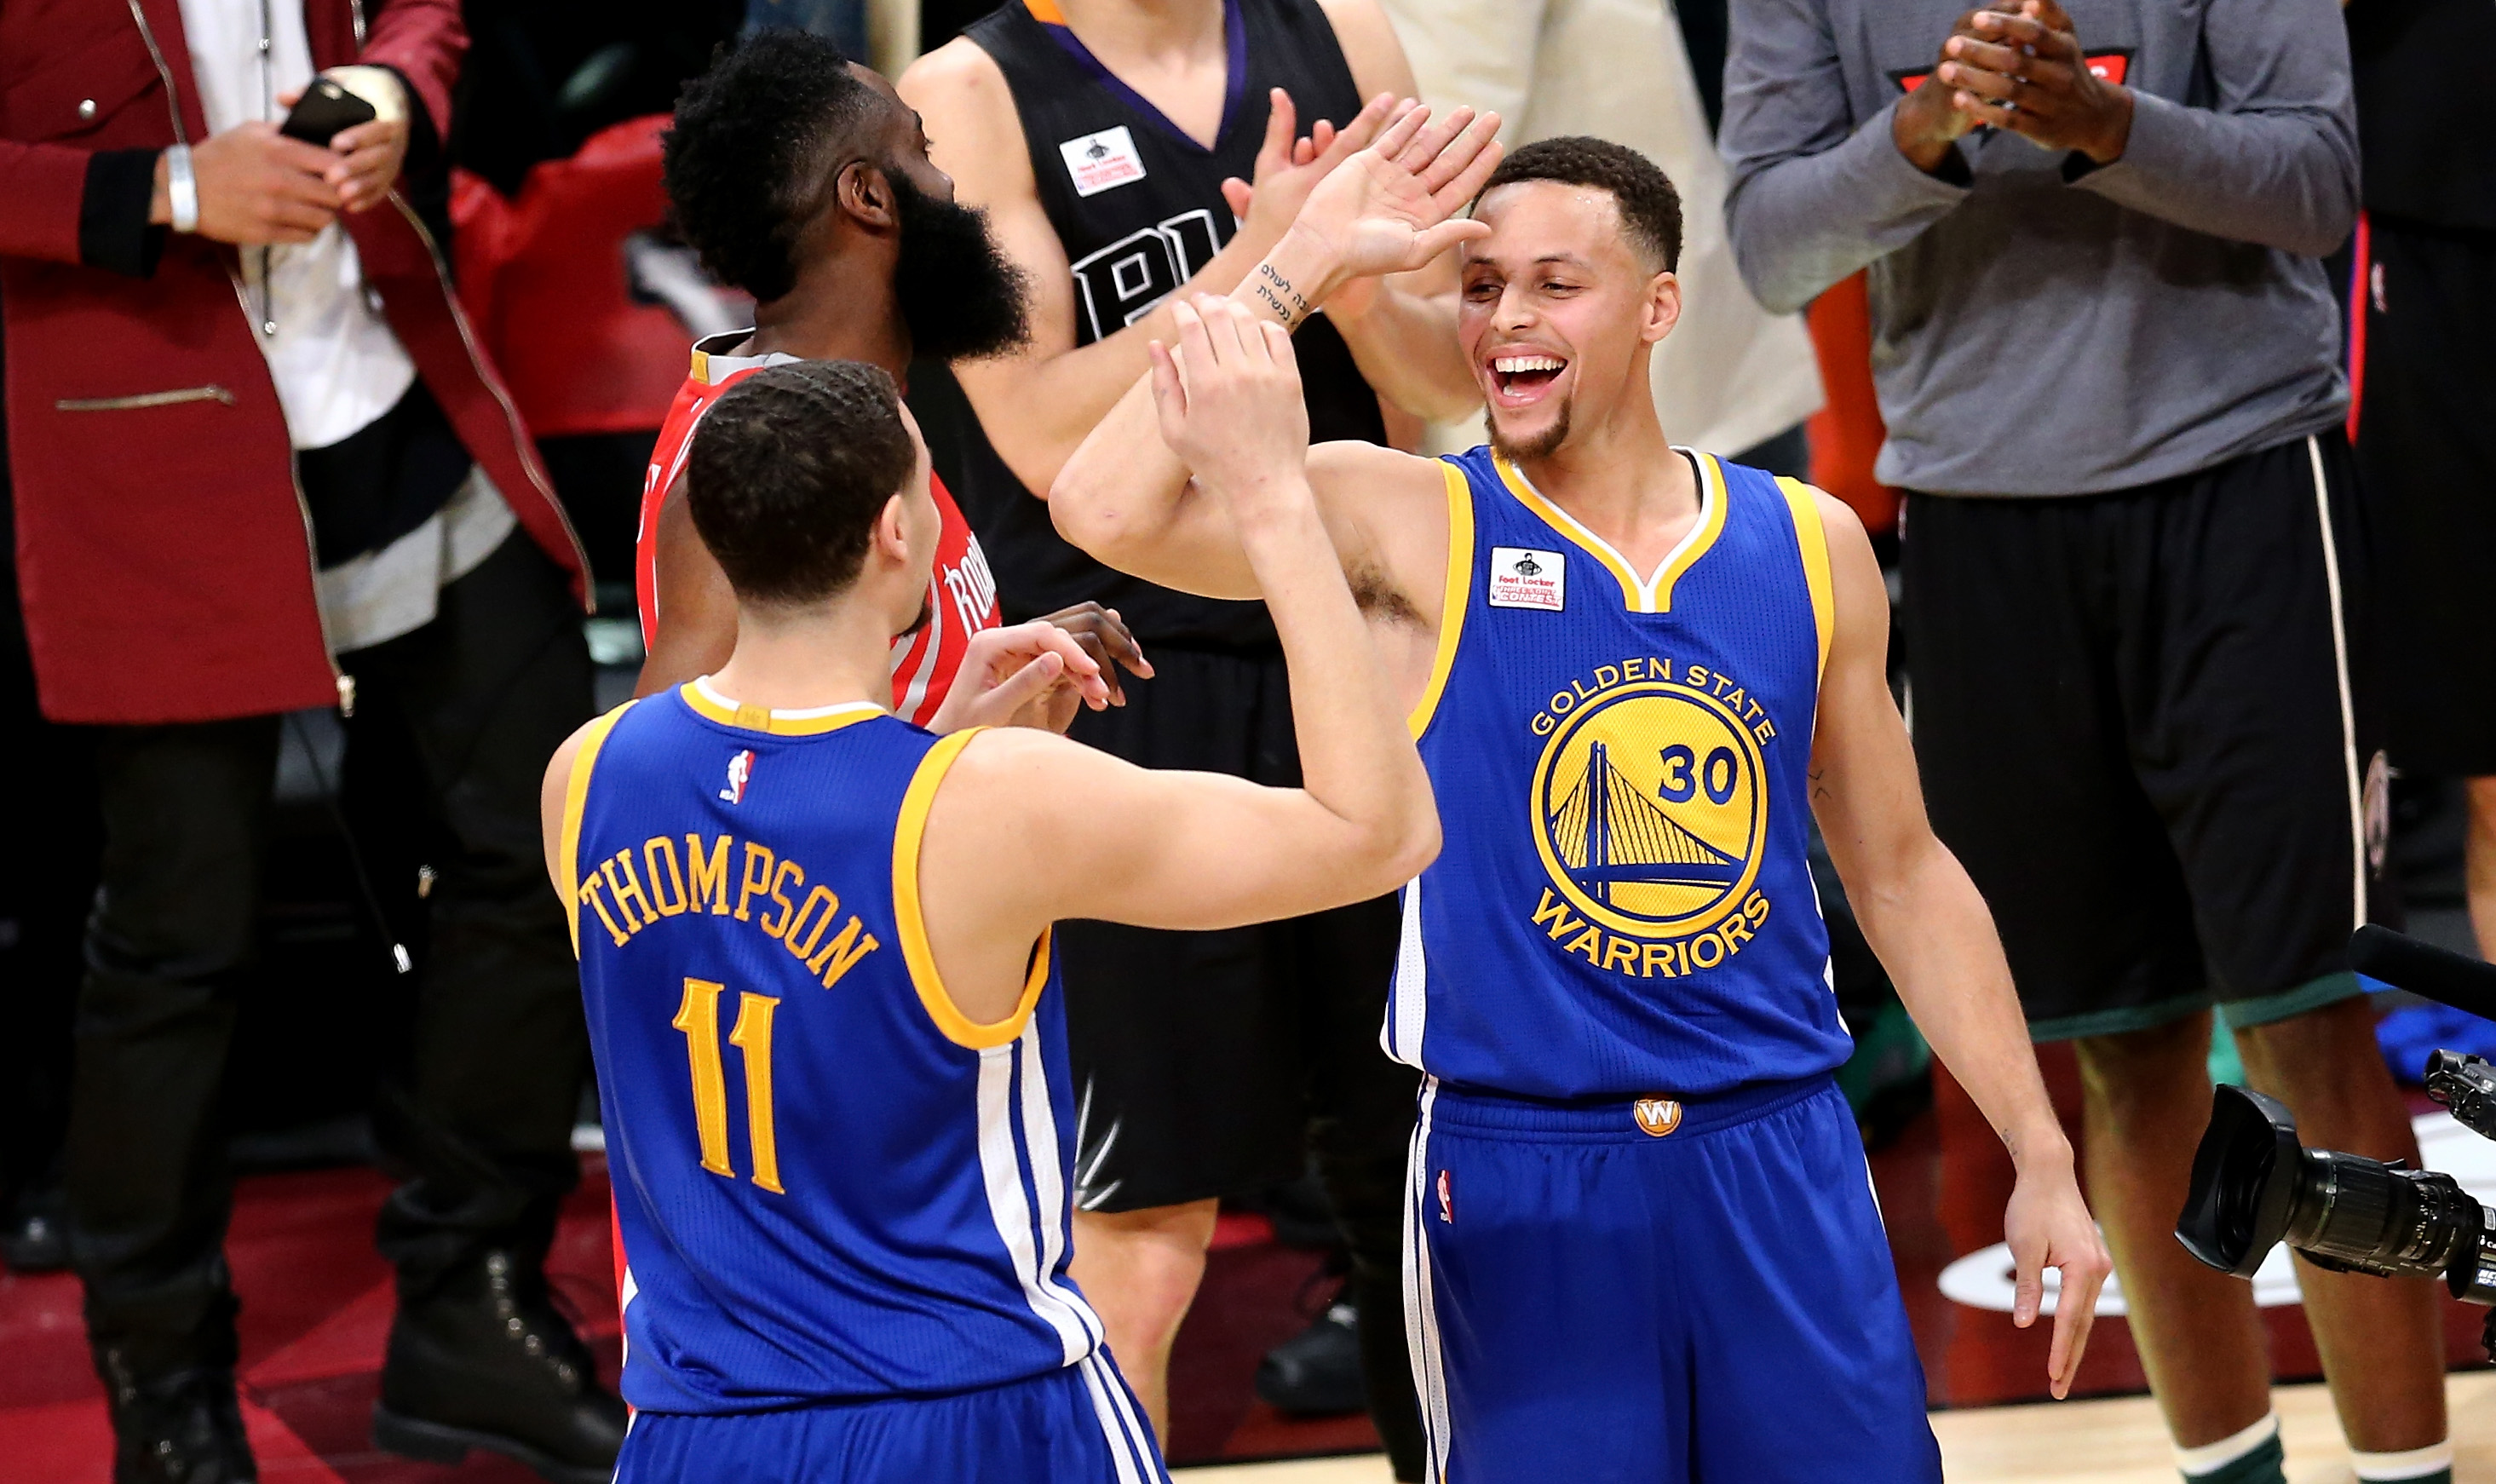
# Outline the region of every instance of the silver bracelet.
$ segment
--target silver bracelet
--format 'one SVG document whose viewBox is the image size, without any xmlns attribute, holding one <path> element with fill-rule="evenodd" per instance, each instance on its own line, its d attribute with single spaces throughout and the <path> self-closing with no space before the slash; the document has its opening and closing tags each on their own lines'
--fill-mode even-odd
<svg viewBox="0 0 2496 1484">
<path fill-rule="evenodd" d="M 196 232 L 199 224 L 200 206 L 197 183 L 189 145 L 177 143 L 167 147 L 163 154 L 167 164 L 169 204 L 172 231 L 187 234 Z"/>
</svg>

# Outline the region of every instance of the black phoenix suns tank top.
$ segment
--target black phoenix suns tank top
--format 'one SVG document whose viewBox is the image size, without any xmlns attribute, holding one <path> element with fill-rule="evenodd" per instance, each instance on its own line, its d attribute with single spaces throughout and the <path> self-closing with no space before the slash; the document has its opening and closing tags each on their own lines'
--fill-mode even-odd
<svg viewBox="0 0 2496 1484">
<path fill-rule="evenodd" d="M 1011 0 L 963 33 L 994 59 L 1010 86 L 1029 150 L 1039 197 L 1073 267 L 1078 347 L 1114 333 L 1150 311 L 1207 263 L 1238 230 L 1219 187 L 1227 176 L 1251 179 L 1269 115 L 1269 90 L 1281 86 L 1294 101 L 1303 132 L 1321 118 L 1346 123 L 1363 103 L 1329 23 L 1315 0 L 1226 0 L 1227 92 L 1219 135 L 1209 150 L 1188 137 L 1096 59 L 1064 22 L 1052 0 Z M 1109 571 L 1058 537 L 1045 505 L 1007 467 L 973 425 L 961 430 L 959 502 L 992 561 L 1008 621 L 1029 619 L 1091 598 L 1117 609 L 1144 641 L 1262 650 L 1277 642 L 1263 604 L 1183 595 Z M 1386 441 L 1379 402 L 1339 335 L 1320 313 L 1294 337 L 1314 440 Z"/>
</svg>

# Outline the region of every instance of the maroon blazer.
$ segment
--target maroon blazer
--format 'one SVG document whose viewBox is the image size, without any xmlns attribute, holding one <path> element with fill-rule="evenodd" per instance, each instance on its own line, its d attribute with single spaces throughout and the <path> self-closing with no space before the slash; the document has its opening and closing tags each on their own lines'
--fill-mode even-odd
<svg viewBox="0 0 2496 1484">
<path fill-rule="evenodd" d="M 336 702 L 340 685 L 315 603 L 311 542 L 282 412 L 242 303 L 237 252 L 201 237 L 173 234 L 145 279 L 80 264 L 80 230 L 90 160 L 97 152 L 155 148 L 206 137 L 176 0 L 0 0 L 0 308 L 5 310 L 7 399 L 20 588 L 44 714 L 66 723 L 141 723 L 219 719 Z M 532 538 L 567 571 L 586 607 L 587 564 L 515 409 L 454 297 L 444 254 L 399 192 L 383 205 L 345 218 L 388 321 L 466 447 Z M 394 67 L 442 138 L 449 136 L 450 93 L 466 42 L 456 0 L 302 0 L 315 66 L 365 62 Z"/>
</svg>

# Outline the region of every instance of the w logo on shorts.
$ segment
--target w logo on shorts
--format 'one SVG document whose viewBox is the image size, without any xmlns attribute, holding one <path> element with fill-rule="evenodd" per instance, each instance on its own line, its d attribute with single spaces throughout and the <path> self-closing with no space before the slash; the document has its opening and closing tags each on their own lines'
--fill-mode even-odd
<svg viewBox="0 0 2496 1484">
<path fill-rule="evenodd" d="M 1658 1098 L 1641 1098 L 1633 1102 L 1634 1119 L 1640 1130 L 1651 1136 L 1661 1137 L 1671 1133 L 1681 1123 L 1683 1115 L 1681 1106 L 1676 1100 Z"/>
</svg>

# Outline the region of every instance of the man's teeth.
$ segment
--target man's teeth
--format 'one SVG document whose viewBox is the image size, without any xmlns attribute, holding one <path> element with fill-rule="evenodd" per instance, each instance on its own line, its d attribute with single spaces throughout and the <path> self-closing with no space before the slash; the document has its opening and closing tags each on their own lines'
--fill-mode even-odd
<svg viewBox="0 0 2496 1484">
<path fill-rule="evenodd" d="M 1565 362 L 1555 357 L 1537 356 L 1506 356 L 1494 358 L 1494 370 L 1502 374 L 1513 374 L 1541 371 L 1556 372 L 1564 368 Z"/>
</svg>

